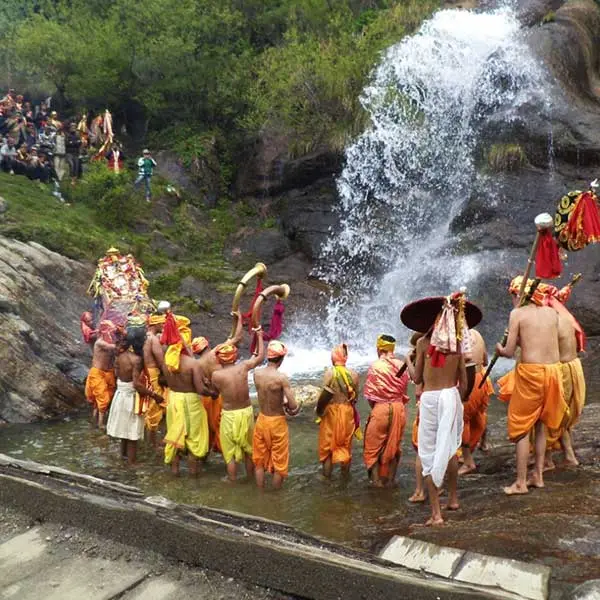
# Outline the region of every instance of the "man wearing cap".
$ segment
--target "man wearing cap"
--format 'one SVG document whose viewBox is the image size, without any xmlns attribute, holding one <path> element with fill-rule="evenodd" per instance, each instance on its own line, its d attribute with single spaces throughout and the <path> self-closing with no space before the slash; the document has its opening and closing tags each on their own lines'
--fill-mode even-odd
<svg viewBox="0 0 600 600">
<path fill-rule="evenodd" d="M 167 392 L 160 383 L 161 372 L 161 368 L 164 358 L 164 352 L 160 343 L 160 338 L 166 318 L 165 314 L 154 314 L 149 317 L 145 343 L 143 348 L 144 364 L 144 369 L 146 373 L 150 389 L 167 400 Z M 156 448 L 158 447 L 156 434 L 165 412 L 165 406 L 157 403 L 154 399 L 150 398 L 145 415 L 145 426 L 148 431 L 151 444 Z"/>
<path fill-rule="evenodd" d="M 157 164 L 155 160 L 152 157 L 148 149 L 143 149 L 143 155 L 138 160 L 138 176 L 134 182 L 134 186 L 136 189 L 143 180 L 145 187 L 145 197 L 147 202 L 150 202 L 151 198 L 151 179 L 153 175 L 153 171 Z"/>
<path fill-rule="evenodd" d="M 369 473 L 370 479 L 374 486 L 393 485 L 401 454 L 401 444 L 406 422 L 405 405 L 409 399 L 406 393 L 409 377 L 405 369 L 400 377 L 397 376 L 405 363 L 394 355 L 396 339 L 389 335 L 380 335 L 377 340 L 378 359 L 369 368 L 363 393 L 372 410 L 365 428 L 364 439 L 364 463 Z"/>
<path fill-rule="evenodd" d="M 334 463 L 340 465 L 342 476 L 348 476 L 350 468 L 352 455 L 352 440 L 357 431 L 360 432 L 360 424 L 355 406 L 359 389 L 359 378 L 358 373 L 346 367 L 348 356 L 348 349 L 346 344 L 340 344 L 331 351 L 332 367 L 326 370 L 323 381 L 323 388 L 332 392 L 325 404 L 317 403 L 317 414 L 320 418 L 318 455 L 319 461 L 322 465 L 322 477 L 327 480 L 331 478 Z"/>
<path fill-rule="evenodd" d="M 189 475 L 198 475 L 198 460 L 205 458 L 209 448 L 209 437 L 207 415 L 199 395 L 208 393 L 202 377 L 197 368 L 197 362 L 194 358 L 190 346 L 191 338 L 190 320 L 182 316 L 176 316 L 168 311 L 161 336 L 161 345 L 166 346 L 162 369 L 169 389 L 167 404 L 167 431 L 164 439 L 165 447 L 165 463 L 171 466 L 172 473 L 178 476 L 181 456 L 187 454 Z"/>
<path fill-rule="evenodd" d="M 227 470 L 227 479 L 233 483 L 237 477 L 237 463 L 244 461 L 247 476 L 251 477 L 253 473 L 252 448 L 254 417 L 249 393 L 248 378 L 248 372 L 261 364 L 264 359 L 264 345 L 262 327 L 256 329 L 258 342 L 256 354 L 252 358 L 237 363 L 238 350 L 236 346 L 228 342 L 218 345 L 215 349 L 216 357 L 223 368 L 214 370 L 211 379 L 213 385 L 222 397 L 223 403 L 220 426 L 220 439 L 223 455 Z"/>
<path fill-rule="evenodd" d="M 468 327 L 476 325 L 481 318 L 481 311 L 464 298 L 464 294 L 460 292 L 441 298 L 428 298 L 409 304 L 402 310 L 401 317 L 403 323 L 415 331 L 428 331 L 417 341 L 415 362 L 409 355 L 405 358 L 411 378 L 416 385 L 423 384 L 419 407 L 418 452 L 422 467 L 422 472 L 428 492 L 432 515 L 426 522 L 426 526 L 439 526 L 444 524 L 439 499 L 439 490 L 448 471 L 448 510 L 459 509 L 457 490 L 458 470 L 457 452 L 460 447 L 463 428 L 463 408 L 461 399 L 467 392 L 467 377 L 464 358 L 471 351 Z"/>
<path fill-rule="evenodd" d="M 253 460 L 255 468 L 255 476 L 257 485 L 262 488 L 265 484 L 265 471 L 273 474 L 272 484 L 275 489 L 281 488 L 283 481 L 288 476 L 289 454 L 289 433 L 285 413 L 292 415 L 297 414 L 300 407 L 296 401 L 287 376 L 278 370 L 287 354 L 287 347 L 278 340 L 273 340 L 268 343 L 267 354 L 268 363 L 266 367 L 254 371 L 254 380 L 258 396 L 260 412 L 254 428 L 253 441 Z"/>
<path fill-rule="evenodd" d="M 514 387 L 508 407 L 508 432 L 510 440 L 516 444 L 516 481 L 503 489 L 507 495 L 526 494 L 529 486 L 544 488 L 543 474 L 546 440 L 545 424 L 550 430 L 560 428 L 567 413 L 568 409 L 563 397 L 562 375 L 558 334 L 559 320 L 555 310 L 544 304 L 544 293 L 537 289 L 527 305 L 519 307 L 522 277 L 512 279 L 509 290 L 515 307 L 510 315 L 506 346 L 497 343 L 496 350 L 499 356 L 513 357 L 518 345 L 521 350 L 521 359 L 515 370 Z M 535 466 L 531 477 L 527 480 L 527 464 L 529 453 L 529 435 L 532 430 L 535 434 Z M 525 286 L 524 293 L 528 293 L 529 285 Z"/>
<path fill-rule="evenodd" d="M 92 364 L 87 377 L 85 389 L 85 395 L 92 408 L 93 419 L 100 429 L 104 429 L 104 418 L 114 394 L 116 385 L 114 369 L 114 364 L 116 348 L 115 342 L 116 326 L 109 320 L 104 320 L 99 324 L 98 337 L 94 343 L 93 350 Z"/>
</svg>

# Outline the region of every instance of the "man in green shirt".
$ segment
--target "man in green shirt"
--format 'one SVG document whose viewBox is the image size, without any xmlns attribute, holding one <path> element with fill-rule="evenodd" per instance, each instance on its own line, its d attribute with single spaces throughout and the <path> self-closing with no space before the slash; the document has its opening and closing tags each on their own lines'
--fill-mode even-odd
<svg viewBox="0 0 600 600">
<path fill-rule="evenodd" d="M 143 156 L 138 161 L 138 176 L 135 181 L 134 185 L 136 189 L 143 180 L 145 187 L 145 197 L 147 202 L 151 202 L 151 179 L 153 174 L 153 170 L 157 165 L 156 161 L 152 158 L 149 149 L 143 149 Z"/>
</svg>

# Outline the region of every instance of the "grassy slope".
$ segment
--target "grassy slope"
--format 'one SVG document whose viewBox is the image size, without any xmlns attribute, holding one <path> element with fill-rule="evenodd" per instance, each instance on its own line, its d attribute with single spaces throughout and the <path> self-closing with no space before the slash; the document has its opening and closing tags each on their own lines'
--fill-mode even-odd
<svg viewBox="0 0 600 600">
<path fill-rule="evenodd" d="M 0 195 L 8 202 L 8 209 L 0 218 L 0 234 L 26 241 L 34 241 L 75 260 L 94 261 L 111 245 L 115 245 L 123 252 L 132 252 L 144 266 L 151 282 L 150 291 L 154 297 L 169 297 L 176 306 L 191 313 L 200 309 L 191 299 L 178 296 L 179 284 L 184 277 L 191 275 L 200 280 L 212 283 L 220 291 L 232 291 L 245 264 L 232 265 L 224 256 L 224 247 L 229 236 L 250 223 L 260 226 L 255 210 L 243 203 L 225 204 L 210 210 L 200 207 L 189 198 L 169 203 L 172 221 L 168 223 L 157 219 L 139 197 L 132 194 L 128 200 L 135 215 L 128 226 L 117 226 L 102 214 L 102 210 L 86 202 L 75 202 L 69 205 L 62 203 L 52 196 L 52 187 L 33 182 L 22 176 L 10 176 L 0 172 Z M 160 250 L 153 249 L 151 239 L 156 230 L 181 249 L 181 253 L 177 260 L 171 260 Z M 153 187 L 157 193 L 156 202 L 161 202 L 160 193 L 166 183 L 157 178 Z M 93 268 L 90 264 L 90 276 Z"/>
</svg>

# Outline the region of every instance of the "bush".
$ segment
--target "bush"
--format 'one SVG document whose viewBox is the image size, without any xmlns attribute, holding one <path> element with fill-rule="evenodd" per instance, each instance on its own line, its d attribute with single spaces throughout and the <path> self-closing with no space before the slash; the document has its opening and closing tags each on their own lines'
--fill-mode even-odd
<svg viewBox="0 0 600 600">
<path fill-rule="evenodd" d="M 494 172 L 499 172 L 514 171 L 518 170 L 527 164 L 528 160 L 525 151 L 519 144 L 500 143 L 492 145 L 487 154 L 487 163 L 490 170 Z"/>
</svg>

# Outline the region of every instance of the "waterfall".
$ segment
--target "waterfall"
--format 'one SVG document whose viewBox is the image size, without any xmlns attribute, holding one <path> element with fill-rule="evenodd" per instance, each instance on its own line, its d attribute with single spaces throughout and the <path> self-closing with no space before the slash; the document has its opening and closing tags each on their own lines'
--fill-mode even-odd
<svg viewBox="0 0 600 600">
<path fill-rule="evenodd" d="M 402 305 L 421 296 L 445 294 L 476 279 L 486 258 L 481 254 L 459 254 L 453 247 L 448 227 L 470 196 L 475 179 L 488 177 L 476 162 L 482 160 L 483 129 L 493 116 L 496 125 L 515 119 L 519 107 L 529 103 L 549 111 L 547 75 L 528 47 L 514 11 L 507 7 L 491 11 L 440 10 L 419 31 L 387 50 L 360 99 L 371 120 L 367 129 L 346 151 L 345 167 L 338 181 L 339 202 L 336 211 L 342 228 L 326 243 L 316 270 L 321 277 L 343 292 L 330 302 L 327 318 L 318 336 L 314 322 L 298 324 L 290 335 L 302 348 L 327 347 L 344 339 L 363 356 L 373 347 L 377 333 L 394 333 L 403 343 L 407 335 L 398 318 Z"/>
</svg>

